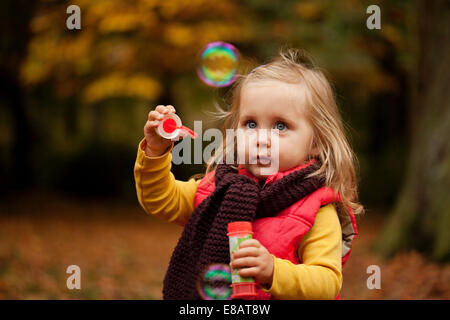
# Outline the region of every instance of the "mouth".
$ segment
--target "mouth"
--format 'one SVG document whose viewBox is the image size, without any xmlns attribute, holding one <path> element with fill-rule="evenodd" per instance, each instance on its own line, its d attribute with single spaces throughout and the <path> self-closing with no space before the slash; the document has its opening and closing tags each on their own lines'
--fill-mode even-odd
<svg viewBox="0 0 450 320">
<path fill-rule="evenodd" d="M 249 163 L 254 164 L 256 162 L 257 165 L 265 166 L 266 165 L 270 165 L 271 163 L 272 162 L 270 157 L 262 156 L 256 156 L 258 157 L 253 157 L 251 162 Z"/>
</svg>

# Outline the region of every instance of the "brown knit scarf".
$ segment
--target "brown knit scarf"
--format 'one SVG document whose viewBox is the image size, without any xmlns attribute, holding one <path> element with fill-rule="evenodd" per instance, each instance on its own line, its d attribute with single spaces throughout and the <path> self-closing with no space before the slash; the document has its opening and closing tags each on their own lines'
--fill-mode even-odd
<svg viewBox="0 0 450 320">
<path fill-rule="evenodd" d="M 230 260 L 229 251 L 229 240 L 227 234 L 227 226 L 229 222 L 238 221 L 252 221 L 257 218 L 274 216 L 319 188 L 325 183 L 323 177 L 316 176 L 305 179 L 305 177 L 321 167 L 318 161 L 302 169 L 294 171 L 280 179 L 266 186 L 262 187 L 248 176 L 239 174 L 237 170 L 226 164 L 218 164 L 215 173 L 215 190 L 197 206 L 187 223 L 172 256 L 164 281 L 163 295 L 164 299 L 184 299 L 195 300 L 200 298 L 196 288 L 197 279 L 203 270 L 209 265 L 215 263 L 223 263 L 228 264 Z"/>
</svg>

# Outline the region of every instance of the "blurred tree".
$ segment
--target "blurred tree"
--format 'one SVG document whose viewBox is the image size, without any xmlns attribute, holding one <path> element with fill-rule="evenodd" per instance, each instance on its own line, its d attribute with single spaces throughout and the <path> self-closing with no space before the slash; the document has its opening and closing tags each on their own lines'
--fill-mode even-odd
<svg viewBox="0 0 450 320">
<path fill-rule="evenodd" d="M 39 144 L 45 144 L 49 151 L 65 151 L 73 153 L 76 131 L 80 149 L 86 147 L 90 139 L 102 143 L 118 140 L 117 135 L 107 135 L 108 115 L 120 113 L 111 106 L 119 106 L 127 111 L 120 116 L 125 120 L 136 116 L 132 107 L 138 103 L 148 105 L 148 111 L 157 104 L 175 104 L 175 82 L 181 77 L 187 75 L 191 81 L 196 78 L 197 55 L 203 46 L 210 42 L 219 40 L 235 43 L 248 41 L 253 26 L 245 18 L 245 10 L 235 1 L 214 2 L 206 0 L 132 0 L 128 1 L 110 0 L 79 0 L 75 1 L 39 1 L 31 22 L 31 40 L 26 60 L 18 73 L 22 84 L 35 98 L 43 91 L 49 95 L 32 100 L 37 110 L 38 126 L 43 126 Z M 67 30 L 66 25 L 66 9 L 69 4 L 77 4 L 81 10 L 81 30 Z M 65 145 L 51 144 L 57 128 L 62 125 L 66 129 L 59 131 L 64 134 L 59 140 Z M 62 113 L 64 123 L 56 125 L 51 116 Z M 123 128 L 124 122 L 116 122 L 115 127 L 122 125 L 122 131 L 129 133 L 131 128 Z M 183 105 L 178 105 L 176 110 L 183 116 Z M 84 109 L 87 116 L 82 119 Z M 41 152 L 41 157 L 45 158 L 45 152 Z M 39 112 L 46 109 L 48 113 Z"/>
<path fill-rule="evenodd" d="M 419 54 L 413 103 L 412 107 L 410 151 L 409 162 L 403 187 L 398 199 L 392 215 L 385 228 L 376 247 L 379 252 L 386 256 L 391 256 L 401 250 L 413 248 L 426 253 L 436 260 L 450 261 L 450 253 L 450 178 L 450 98 L 448 85 L 450 81 L 450 39 L 448 21 L 450 21 L 450 2 L 436 0 L 430 1 L 420 0 L 418 6 L 419 44 Z"/>
<path fill-rule="evenodd" d="M 33 175 L 31 168 L 31 163 L 33 151 L 33 133 L 29 117 L 26 106 L 26 95 L 20 77 L 20 69 L 24 59 L 27 57 L 28 45 L 31 38 L 31 34 L 29 30 L 30 23 L 34 13 L 36 1 L 20 0 L 6 0 L 0 2 L 1 22 L 1 29 L 0 74 L 1 78 L 0 91 L 4 103 L 0 105 L 7 108 L 11 116 L 11 124 L 13 140 L 11 144 L 11 169 L 7 177 L 1 177 L 10 181 L 9 187 L 13 189 L 22 189 L 27 187 L 32 183 Z M 25 6 L 28 10 L 22 10 Z"/>
</svg>

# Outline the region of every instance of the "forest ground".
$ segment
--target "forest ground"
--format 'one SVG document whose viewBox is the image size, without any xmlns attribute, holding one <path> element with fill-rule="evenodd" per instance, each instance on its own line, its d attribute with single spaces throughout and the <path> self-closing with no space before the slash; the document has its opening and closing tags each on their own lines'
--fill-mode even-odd
<svg viewBox="0 0 450 320">
<path fill-rule="evenodd" d="M 120 204 L 103 201 L 88 201 L 47 194 L 32 193 L 8 199 L 0 204 L 0 299 L 161 299 L 162 282 L 173 249 L 182 231 L 181 227 L 166 223 L 149 216 L 136 204 Z M 358 220 L 359 237 L 354 241 L 352 253 L 343 271 L 344 281 L 341 293 L 342 299 L 450 299 L 450 265 L 431 262 L 417 252 L 405 252 L 385 261 L 370 250 L 382 227 L 385 216 L 374 213 L 368 213 Z M 69 290 L 65 283 L 70 275 L 65 272 L 69 265 L 78 265 L 81 270 L 81 290 Z M 381 289 L 370 289 L 366 286 L 369 275 L 366 268 L 371 265 L 378 265 L 381 271 Z"/>
</svg>

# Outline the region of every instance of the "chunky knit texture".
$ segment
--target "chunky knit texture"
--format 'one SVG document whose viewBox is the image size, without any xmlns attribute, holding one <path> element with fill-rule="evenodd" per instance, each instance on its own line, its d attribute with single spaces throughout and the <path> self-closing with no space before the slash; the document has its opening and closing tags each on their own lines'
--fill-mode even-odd
<svg viewBox="0 0 450 320">
<path fill-rule="evenodd" d="M 198 277 L 205 268 L 214 263 L 223 263 L 228 264 L 230 260 L 229 251 L 229 242 L 227 234 L 227 226 L 229 222 L 240 221 L 252 221 L 258 218 L 274 216 L 324 185 L 324 180 L 323 176 L 305 177 L 320 168 L 320 162 L 316 162 L 302 169 L 293 172 L 267 186 L 262 187 L 249 177 L 238 173 L 237 170 L 226 164 L 219 164 L 215 171 L 215 190 L 197 206 L 187 223 L 172 256 L 164 281 L 163 295 L 164 299 L 184 299 L 195 300 L 200 299 L 197 289 Z"/>
</svg>

